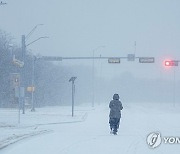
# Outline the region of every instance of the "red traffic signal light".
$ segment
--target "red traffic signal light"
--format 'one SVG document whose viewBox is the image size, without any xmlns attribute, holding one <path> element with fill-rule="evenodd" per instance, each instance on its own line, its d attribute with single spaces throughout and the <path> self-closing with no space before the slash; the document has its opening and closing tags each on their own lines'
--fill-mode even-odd
<svg viewBox="0 0 180 154">
<path fill-rule="evenodd" d="M 170 66 L 170 62 L 172 61 L 165 61 L 165 66 Z"/>
<path fill-rule="evenodd" d="M 178 61 L 170 60 L 166 61 L 165 62 L 165 66 L 178 66 Z"/>
</svg>

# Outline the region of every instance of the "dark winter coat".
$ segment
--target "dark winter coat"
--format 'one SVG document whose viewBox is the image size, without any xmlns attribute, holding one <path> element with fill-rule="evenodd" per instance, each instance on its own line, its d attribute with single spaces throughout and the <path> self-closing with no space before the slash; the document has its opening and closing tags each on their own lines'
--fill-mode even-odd
<svg viewBox="0 0 180 154">
<path fill-rule="evenodd" d="M 113 99 L 110 103 L 109 105 L 110 111 L 109 117 L 112 118 L 121 118 L 121 111 L 123 108 L 121 101 L 119 101 L 119 95 L 117 94 L 116 93 L 113 97 Z"/>
</svg>

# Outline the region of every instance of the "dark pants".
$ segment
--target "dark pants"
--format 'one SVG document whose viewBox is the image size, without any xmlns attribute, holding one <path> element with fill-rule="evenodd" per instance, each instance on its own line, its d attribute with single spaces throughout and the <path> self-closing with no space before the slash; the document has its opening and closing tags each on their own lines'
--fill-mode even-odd
<svg viewBox="0 0 180 154">
<path fill-rule="evenodd" d="M 112 132 L 117 132 L 117 130 L 119 127 L 120 122 L 120 118 L 111 118 L 109 119 L 110 129 L 114 131 Z"/>
</svg>

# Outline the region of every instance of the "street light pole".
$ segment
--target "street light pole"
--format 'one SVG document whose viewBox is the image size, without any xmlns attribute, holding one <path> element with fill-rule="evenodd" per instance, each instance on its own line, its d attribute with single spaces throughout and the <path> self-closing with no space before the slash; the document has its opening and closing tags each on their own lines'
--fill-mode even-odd
<svg viewBox="0 0 180 154">
<path fill-rule="evenodd" d="M 94 49 L 93 51 L 93 66 L 92 79 L 93 85 L 92 83 L 93 88 L 92 86 L 93 89 L 92 94 L 92 107 L 94 107 Z"/>
<path fill-rule="evenodd" d="M 44 37 L 40 37 L 26 45 L 26 47 L 36 42 L 41 39 L 46 38 L 50 38 L 46 36 L 42 36 Z"/>
<path fill-rule="evenodd" d="M 23 114 L 25 114 L 25 75 L 26 59 L 26 47 L 30 45 L 43 38 L 49 38 L 45 36 L 44 37 L 40 37 L 37 39 L 33 41 L 26 45 L 26 42 L 27 40 L 32 34 L 36 29 L 39 26 L 44 24 L 37 24 L 30 32 L 27 36 L 23 35 L 22 36 L 22 61 L 24 62 L 24 66 L 21 70 L 21 79 L 20 86 L 21 84 L 20 92 L 21 106 L 22 106 Z M 32 96 L 33 98 L 33 93 Z"/>
<path fill-rule="evenodd" d="M 25 80 L 25 74 L 26 60 L 26 50 L 25 39 L 25 35 L 22 35 L 22 60 L 24 63 L 24 68 L 23 66 L 21 70 L 21 74 L 20 89 L 21 89 L 20 92 L 20 101 L 21 99 L 20 103 L 21 101 L 21 105 L 23 112 L 24 115 L 25 113 L 25 98 L 24 94 Z"/>
<path fill-rule="evenodd" d="M 35 110 L 34 97 L 34 92 L 35 88 L 34 84 L 34 80 L 35 68 L 34 70 L 35 65 L 35 61 L 36 59 L 34 55 L 32 58 L 32 95 L 31 102 L 32 100 L 31 104 L 32 102 L 32 107 L 31 111 L 34 112 Z"/>
<path fill-rule="evenodd" d="M 45 24 L 38 24 L 29 32 L 30 33 L 26 35 L 26 39 L 27 41 L 34 32 L 38 26 L 41 26 Z"/>
<path fill-rule="evenodd" d="M 95 81 L 94 82 L 95 78 L 95 73 L 94 62 L 94 58 L 95 50 L 96 52 L 99 48 L 103 48 L 106 46 L 99 46 L 93 50 L 93 65 L 92 78 L 92 107 L 94 107 L 95 91 L 95 89 L 94 91 L 95 87 L 94 83 Z"/>
</svg>

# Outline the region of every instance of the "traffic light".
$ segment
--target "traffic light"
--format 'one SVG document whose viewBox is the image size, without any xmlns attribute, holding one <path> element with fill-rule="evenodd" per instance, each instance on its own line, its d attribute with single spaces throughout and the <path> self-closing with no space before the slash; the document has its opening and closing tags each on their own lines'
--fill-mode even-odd
<svg viewBox="0 0 180 154">
<path fill-rule="evenodd" d="M 14 81 L 14 86 L 19 86 L 20 84 L 20 76 L 14 76 L 13 83 Z"/>
<path fill-rule="evenodd" d="M 165 66 L 170 66 L 171 61 L 165 61 Z"/>
<path fill-rule="evenodd" d="M 165 61 L 165 66 L 178 66 L 178 61 L 172 60 L 169 60 Z"/>
<path fill-rule="evenodd" d="M 12 73 L 10 74 L 11 76 L 10 77 L 11 81 L 10 79 L 11 83 L 11 86 L 12 88 L 17 87 L 21 86 L 20 85 L 20 74 L 18 73 Z"/>
<path fill-rule="evenodd" d="M 15 54 L 13 57 L 13 62 L 16 66 L 21 67 L 25 66 L 24 65 L 24 62 L 21 61 L 15 58 Z"/>
</svg>

